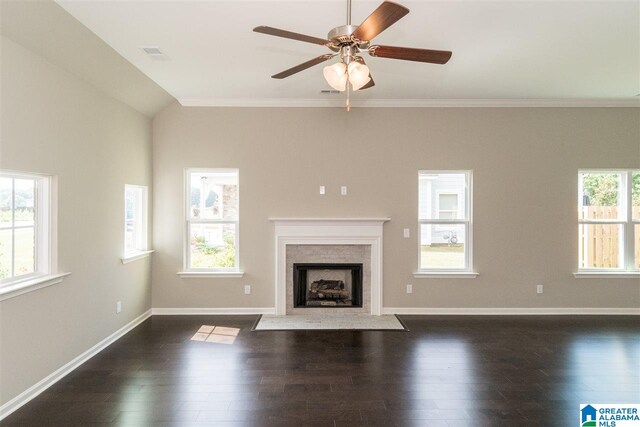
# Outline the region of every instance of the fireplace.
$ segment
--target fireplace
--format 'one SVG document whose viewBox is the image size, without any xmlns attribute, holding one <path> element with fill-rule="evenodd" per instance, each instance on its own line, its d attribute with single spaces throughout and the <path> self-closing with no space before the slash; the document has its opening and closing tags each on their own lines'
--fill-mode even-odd
<svg viewBox="0 0 640 427">
<path fill-rule="evenodd" d="M 295 308 L 351 308 L 363 306 L 363 264 L 335 263 L 293 263 L 293 304 Z"/>
<path fill-rule="evenodd" d="M 275 225 L 275 308 L 276 315 L 302 314 L 312 312 L 320 314 L 365 314 L 382 315 L 382 249 L 383 225 L 390 218 L 269 218 Z M 294 270 L 293 265 L 298 263 L 337 263 L 362 264 L 362 295 L 359 306 L 334 308 L 330 306 L 321 306 L 310 310 L 307 306 L 297 307 L 294 297 Z"/>
</svg>

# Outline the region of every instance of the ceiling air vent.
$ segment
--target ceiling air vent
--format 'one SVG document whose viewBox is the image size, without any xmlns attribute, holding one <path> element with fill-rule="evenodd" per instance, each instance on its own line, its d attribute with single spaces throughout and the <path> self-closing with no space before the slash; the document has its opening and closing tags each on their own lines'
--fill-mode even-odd
<svg viewBox="0 0 640 427">
<path fill-rule="evenodd" d="M 140 49 L 146 53 L 150 58 L 163 60 L 168 58 L 160 49 L 159 47 L 152 46 L 149 46 L 145 47 L 140 47 Z"/>
<path fill-rule="evenodd" d="M 320 94 L 326 95 L 331 94 L 340 94 L 340 91 L 336 90 L 334 90 L 322 89 L 321 91 L 320 89 Z"/>
</svg>

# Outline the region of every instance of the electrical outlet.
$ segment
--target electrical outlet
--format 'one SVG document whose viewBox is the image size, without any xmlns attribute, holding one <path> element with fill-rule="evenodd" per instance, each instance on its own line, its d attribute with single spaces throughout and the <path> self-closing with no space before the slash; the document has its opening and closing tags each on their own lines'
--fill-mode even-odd
<svg viewBox="0 0 640 427">
<path fill-rule="evenodd" d="M 543 285 L 537 285 L 537 292 L 538 294 L 542 294 L 543 292 Z"/>
<path fill-rule="evenodd" d="M 404 238 L 409 238 L 410 236 L 410 230 L 409 228 L 405 228 L 403 231 L 403 234 Z"/>
<path fill-rule="evenodd" d="M 116 306 L 116 313 L 121 313 L 122 309 L 122 303 L 121 301 L 117 301 Z"/>
<path fill-rule="evenodd" d="M 251 294 L 251 285 L 245 285 L 244 288 L 244 294 Z"/>
<path fill-rule="evenodd" d="M 341 186 L 341 195 L 347 195 L 347 186 Z"/>
<path fill-rule="evenodd" d="M 325 195 L 325 186 L 323 185 L 319 187 L 319 194 L 321 195 Z"/>
<path fill-rule="evenodd" d="M 412 294 L 413 291 L 412 286 L 411 284 L 407 284 L 406 287 L 406 293 L 408 294 Z"/>
</svg>

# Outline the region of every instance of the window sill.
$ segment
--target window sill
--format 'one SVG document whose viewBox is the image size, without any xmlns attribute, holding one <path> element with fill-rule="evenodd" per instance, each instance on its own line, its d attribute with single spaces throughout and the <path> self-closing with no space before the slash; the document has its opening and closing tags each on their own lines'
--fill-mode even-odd
<svg viewBox="0 0 640 427">
<path fill-rule="evenodd" d="M 8 299 L 30 292 L 62 282 L 64 278 L 72 273 L 68 272 L 66 273 L 52 274 L 41 276 L 6 286 L 0 289 L 0 301 Z"/>
<path fill-rule="evenodd" d="M 155 250 L 150 250 L 146 251 L 142 251 L 134 252 L 127 254 L 123 257 L 121 259 L 122 264 L 126 264 L 134 261 L 137 260 L 148 257 L 151 253 L 155 252 Z"/>
<path fill-rule="evenodd" d="M 244 272 L 234 271 L 183 271 L 176 274 L 182 278 L 241 278 L 244 276 Z"/>
<path fill-rule="evenodd" d="M 640 278 L 640 271 L 580 271 L 578 272 L 574 272 L 573 274 L 575 278 L 636 278 Z"/>
<path fill-rule="evenodd" d="M 476 272 L 455 272 L 414 272 L 413 274 L 414 278 L 459 278 L 472 279 L 477 277 L 480 274 Z"/>
</svg>

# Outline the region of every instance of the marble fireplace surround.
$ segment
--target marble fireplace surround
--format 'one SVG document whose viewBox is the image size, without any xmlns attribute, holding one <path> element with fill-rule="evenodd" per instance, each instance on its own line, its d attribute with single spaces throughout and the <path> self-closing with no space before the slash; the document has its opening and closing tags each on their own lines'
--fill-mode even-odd
<svg viewBox="0 0 640 427">
<path fill-rule="evenodd" d="M 382 260 L 383 224 L 391 218 L 269 218 L 275 225 L 275 249 L 276 253 L 275 262 L 275 301 L 276 315 L 287 315 L 287 245 L 370 245 L 370 297 L 369 306 L 371 315 L 381 315 L 382 305 Z"/>
</svg>

